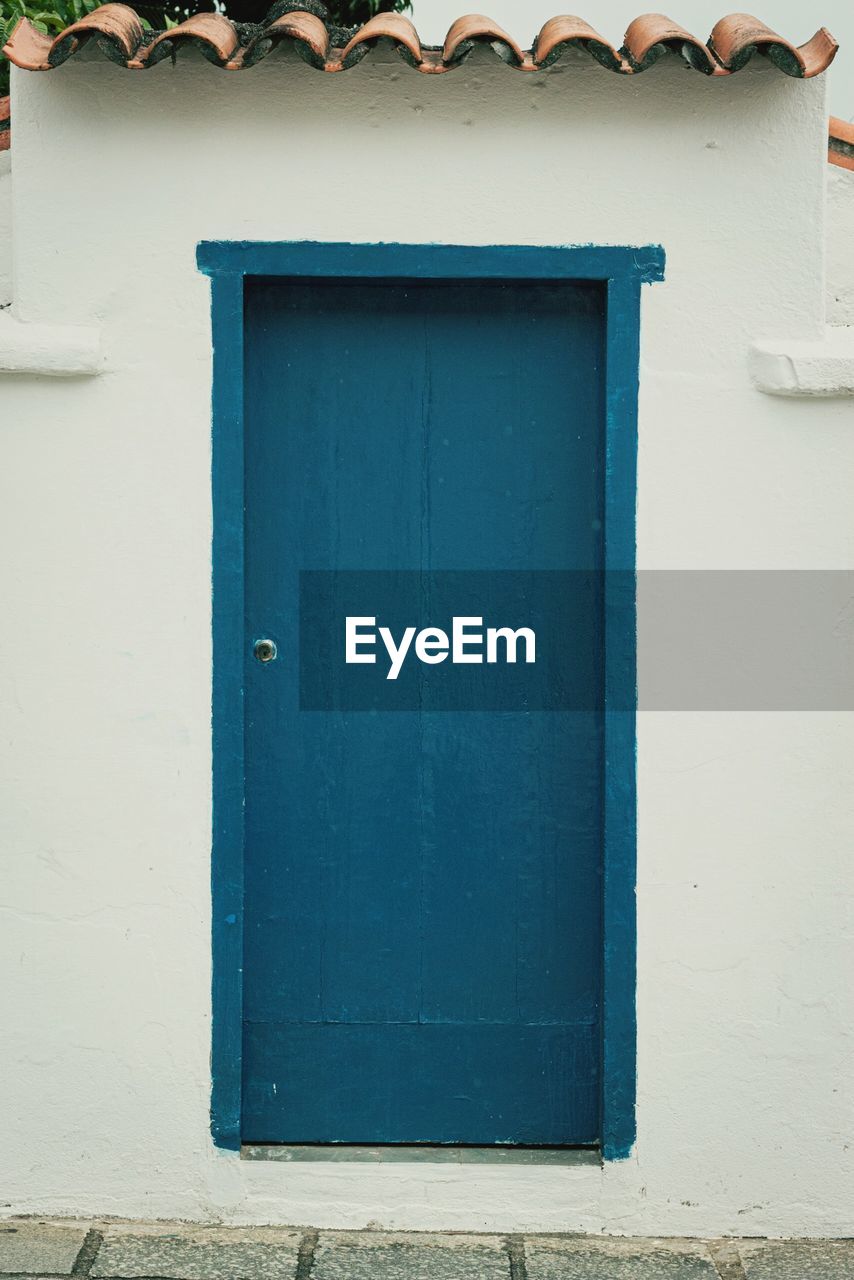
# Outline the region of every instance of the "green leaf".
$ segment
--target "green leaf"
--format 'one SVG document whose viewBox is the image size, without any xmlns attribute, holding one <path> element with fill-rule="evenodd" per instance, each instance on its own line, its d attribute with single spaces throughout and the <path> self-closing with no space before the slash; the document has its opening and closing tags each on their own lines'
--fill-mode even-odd
<svg viewBox="0 0 854 1280">
<path fill-rule="evenodd" d="M 53 30 L 58 33 L 63 30 L 65 26 L 70 24 L 65 21 L 64 18 L 55 13 L 42 11 L 34 15 L 31 20 L 36 27 L 46 31 Z"/>
</svg>

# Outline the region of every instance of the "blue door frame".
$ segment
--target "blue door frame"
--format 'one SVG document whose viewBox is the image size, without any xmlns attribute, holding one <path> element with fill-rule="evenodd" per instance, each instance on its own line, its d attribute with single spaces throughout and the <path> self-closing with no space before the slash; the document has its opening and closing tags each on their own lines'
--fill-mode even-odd
<svg viewBox="0 0 854 1280">
<path fill-rule="evenodd" d="M 636 724 L 636 613 L 634 583 L 640 285 L 663 279 L 664 255 L 661 247 L 376 245 L 322 243 L 202 242 L 196 251 L 199 270 L 211 277 L 213 356 L 212 498 L 213 506 L 213 596 L 212 1064 L 211 1131 L 216 1146 L 238 1151 L 241 1141 L 244 812 L 243 709 L 244 631 L 244 283 L 247 277 L 329 278 L 574 280 L 603 282 L 607 286 L 605 466 L 605 781 L 602 915 L 604 931 L 601 1131 L 600 1148 L 604 1159 L 626 1158 L 635 1140 L 636 1050 Z"/>
</svg>

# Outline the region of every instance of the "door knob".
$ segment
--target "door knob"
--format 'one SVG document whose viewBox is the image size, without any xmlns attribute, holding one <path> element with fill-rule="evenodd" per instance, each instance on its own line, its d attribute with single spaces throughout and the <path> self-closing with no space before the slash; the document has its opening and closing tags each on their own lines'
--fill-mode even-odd
<svg viewBox="0 0 854 1280">
<path fill-rule="evenodd" d="M 257 640 L 254 645 L 253 652 L 256 659 L 262 663 L 267 663 L 276 659 L 277 655 L 277 647 L 274 641 L 265 638 Z"/>
</svg>

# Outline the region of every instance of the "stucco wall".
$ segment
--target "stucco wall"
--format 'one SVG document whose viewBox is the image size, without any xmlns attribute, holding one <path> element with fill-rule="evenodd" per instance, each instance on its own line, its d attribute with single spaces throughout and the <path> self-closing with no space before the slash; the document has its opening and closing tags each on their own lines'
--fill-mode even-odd
<svg viewBox="0 0 854 1280">
<path fill-rule="evenodd" d="M 751 339 L 817 334 L 823 319 L 824 89 L 755 65 L 727 82 L 703 80 L 674 61 L 628 83 L 587 64 L 528 79 L 482 57 L 454 75 L 434 80 L 374 59 L 337 78 L 273 57 L 245 75 L 226 75 L 201 62 L 136 74 L 79 59 L 48 75 L 13 74 L 17 311 L 24 319 L 102 325 L 108 371 L 97 379 L 0 378 L 3 495 L 2 768 L 10 783 L 0 834 L 5 854 L 3 952 L 3 1204 L 10 1212 L 99 1213 L 343 1225 L 682 1233 L 824 1234 L 854 1232 L 854 1010 L 851 989 L 854 722 L 846 713 L 641 713 L 639 727 L 639 1138 L 632 1159 L 603 1168 L 253 1164 L 213 1150 L 208 1133 L 210 998 L 210 345 L 208 284 L 193 265 L 198 240 L 231 238 L 566 243 L 662 243 L 668 278 L 644 293 L 638 516 L 641 568 L 830 568 L 851 566 L 854 432 L 849 401 L 789 402 L 755 393 L 745 372 Z"/>
</svg>

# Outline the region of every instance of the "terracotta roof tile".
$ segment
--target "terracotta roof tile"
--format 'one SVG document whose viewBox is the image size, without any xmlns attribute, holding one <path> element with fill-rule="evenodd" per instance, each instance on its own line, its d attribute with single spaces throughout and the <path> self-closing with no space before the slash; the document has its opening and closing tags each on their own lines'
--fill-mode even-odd
<svg viewBox="0 0 854 1280">
<path fill-rule="evenodd" d="M 174 55 L 182 44 L 190 43 L 196 46 L 208 60 L 219 66 L 229 66 L 241 48 L 236 29 L 232 23 L 219 13 L 203 13 L 193 15 L 175 27 L 159 34 L 150 42 L 139 48 L 138 56 L 128 60 L 127 65 L 132 68 L 155 64 L 167 56 Z"/>
<path fill-rule="evenodd" d="M 829 124 L 828 159 L 831 164 L 854 171 L 854 124 L 847 122 L 831 116 Z"/>
<path fill-rule="evenodd" d="M 413 66 L 420 66 L 423 61 L 422 46 L 416 29 L 410 20 L 398 13 L 382 13 L 375 16 L 357 30 L 341 52 L 339 65 L 342 69 L 353 65 L 354 61 L 359 60 L 382 39 L 390 39 Z"/>
<path fill-rule="evenodd" d="M 65 61 L 92 40 L 107 58 L 131 69 L 145 69 L 188 44 L 197 46 L 212 63 L 227 70 L 246 69 L 266 57 L 279 43 L 291 43 L 308 63 L 321 71 L 340 72 L 357 64 L 380 42 L 390 43 L 411 66 L 424 73 L 443 73 L 460 66 L 476 45 L 487 45 L 510 67 L 532 73 L 554 64 L 568 48 L 578 49 L 612 72 L 629 75 L 644 72 L 670 51 L 680 54 L 689 66 L 708 75 L 725 76 L 740 70 L 755 55 L 764 55 L 785 74 L 802 79 L 822 73 L 834 58 L 838 44 L 824 27 L 807 43 L 798 48 L 750 15 L 736 14 L 720 19 L 706 43 L 661 14 L 647 14 L 632 21 L 619 50 L 582 18 L 561 15 L 547 21 L 527 51 L 488 17 L 468 15 L 453 23 L 442 48 L 423 45 L 414 25 L 403 14 L 379 14 L 359 29 L 345 30 L 328 25 L 319 15 L 323 8 L 310 0 L 303 0 L 304 9 L 292 0 L 279 0 L 263 23 L 236 25 L 220 14 L 196 14 L 169 31 L 153 34 L 146 32 L 136 12 L 122 3 L 105 4 L 52 39 L 21 18 L 3 50 L 19 68 L 47 71 Z"/>
<path fill-rule="evenodd" d="M 791 76 L 807 78 L 823 72 L 833 59 L 839 47 L 827 28 L 822 28 L 804 46 L 796 47 L 757 19 L 748 14 L 734 14 L 720 20 L 714 27 L 709 40 L 709 48 L 728 71 L 735 72 L 742 68 L 756 52 L 764 54 L 781 70 Z"/>
<path fill-rule="evenodd" d="M 637 18 L 628 26 L 624 41 L 623 52 L 636 72 L 646 70 L 668 51 L 678 52 L 694 68 L 706 74 L 725 74 L 725 70 L 715 60 L 706 46 L 692 34 L 663 15 L 649 14 Z"/>
<path fill-rule="evenodd" d="M 106 4 L 63 30 L 53 42 L 48 53 L 48 65 L 53 66 L 62 63 L 93 37 L 97 37 L 99 45 L 108 58 L 125 66 L 132 59 L 144 36 L 144 28 L 140 19 L 133 9 L 121 4 Z"/>
<path fill-rule="evenodd" d="M 569 47 L 580 48 L 610 70 L 617 72 L 630 69 L 625 67 L 622 55 L 591 26 L 581 18 L 566 15 L 553 18 L 545 23 L 535 41 L 532 53 L 534 62 L 541 68 L 548 67 L 561 56 L 564 50 Z"/>
<path fill-rule="evenodd" d="M 297 11 L 283 14 L 257 28 L 245 48 L 242 65 L 248 67 L 259 61 L 281 42 L 291 42 L 303 58 L 316 69 L 323 70 L 328 62 L 330 51 L 330 37 L 326 26 L 320 18 L 310 13 Z"/>
<path fill-rule="evenodd" d="M 499 26 L 489 18 L 479 15 L 470 15 L 458 18 L 449 29 L 443 48 L 442 61 L 445 68 L 449 69 L 462 63 L 476 44 L 489 44 L 501 58 L 510 65 L 521 67 L 526 61 L 526 57 L 519 45 Z M 528 61 L 533 66 L 529 56 Z"/>
</svg>

